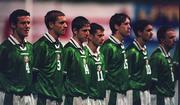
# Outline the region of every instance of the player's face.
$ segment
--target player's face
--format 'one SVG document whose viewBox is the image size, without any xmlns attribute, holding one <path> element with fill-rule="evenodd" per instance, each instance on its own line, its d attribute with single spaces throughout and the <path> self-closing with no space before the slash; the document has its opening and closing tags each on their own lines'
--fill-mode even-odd
<svg viewBox="0 0 180 105">
<path fill-rule="evenodd" d="M 166 36 L 164 41 L 163 42 L 168 49 L 174 48 L 173 47 L 175 43 L 175 40 L 176 34 L 174 30 L 170 30 L 166 32 Z"/>
<path fill-rule="evenodd" d="M 104 31 L 100 30 L 96 30 L 96 31 L 95 35 L 89 35 L 93 37 L 91 39 L 92 41 L 95 46 L 99 46 L 103 44 L 104 42 Z"/>
<path fill-rule="evenodd" d="M 90 27 L 90 25 L 88 24 L 78 30 L 77 33 L 77 37 L 81 43 L 86 42 L 88 39 Z"/>
<path fill-rule="evenodd" d="M 142 36 L 141 36 L 144 41 L 146 42 L 150 40 L 151 40 L 151 39 L 153 35 L 153 26 L 151 25 L 147 25 L 142 33 Z"/>
<path fill-rule="evenodd" d="M 53 29 L 55 34 L 59 37 L 60 35 L 65 34 L 67 27 L 67 20 L 65 16 L 58 16 L 57 19 L 53 25 L 52 28 Z"/>
<path fill-rule="evenodd" d="M 124 22 L 120 25 L 118 30 L 120 34 L 124 37 L 126 37 L 130 35 L 131 25 L 130 27 L 130 22 L 129 18 L 126 18 L 125 22 Z"/>
<path fill-rule="evenodd" d="M 14 29 L 15 29 L 15 33 L 21 37 L 23 37 L 23 38 L 28 36 L 30 28 L 30 16 L 20 16 L 19 18 L 18 16 L 18 21 Z"/>
</svg>

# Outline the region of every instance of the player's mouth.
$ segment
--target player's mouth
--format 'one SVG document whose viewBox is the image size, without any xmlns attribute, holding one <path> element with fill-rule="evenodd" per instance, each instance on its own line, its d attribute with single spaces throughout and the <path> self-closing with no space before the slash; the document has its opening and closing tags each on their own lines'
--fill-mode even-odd
<svg viewBox="0 0 180 105">
<path fill-rule="evenodd" d="M 28 34 L 29 33 L 29 29 L 27 29 L 23 31 L 25 32 L 23 33 Z"/>
</svg>

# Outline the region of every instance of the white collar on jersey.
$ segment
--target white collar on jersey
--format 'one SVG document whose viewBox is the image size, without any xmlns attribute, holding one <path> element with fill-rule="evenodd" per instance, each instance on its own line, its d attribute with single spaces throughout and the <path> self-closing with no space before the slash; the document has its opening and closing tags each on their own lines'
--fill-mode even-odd
<svg viewBox="0 0 180 105">
<path fill-rule="evenodd" d="M 70 40 L 70 44 L 71 42 L 76 48 L 81 49 L 82 49 L 82 48 L 77 41 L 73 38 L 71 38 Z"/>
<path fill-rule="evenodd" d="M 51 36 L 53 35 L 51 35 L 47 32 L 43 35 L 52 43 L 53 43 L 57 41 Z"/>
<path fill-rule="evenodd" d="M 112 35 L 110 35 L 109 39 L 116 44 L 120 44 L 123 45 L 123 42 L 122 42 Z"/>
<path fill-rule="evenodd" d="M 98 57 L 99 53 L 100 55 L 99 47 L 97 48 L 97 52 L 95 53 L 90 49 L 88 45 L 86 45 L 87 48 L 92 56 Z"/>
<path fill-rule="evenodd" d="M 8 39 L 13 45 L 17 45 L 21 43 L 13 36 L 11 34 L 8 38 Z M 24 42 L 27 42 L 26 38 L 25 40 L 24 38 Z"/>
<path fill-rule="evenodd" d="M 71 38 L 70 40 L 70 44 L 71 43 L 79 50 L 81 54 L 85 54 L 85 51 L 83 49 L 74 38 Z M 84 46 L 83 43 L 82 45 Z"/>
<path fill-rule="evenodd" d="M 166 51 L 164 47 L 161 45 L 159 45 L 159 48 L 165 57 L 170 57 L 170 53 Z"/>
<path fill-rule="evenodd" d="M 138 49 L 138 50 L 142 51 L 146 51 L 146 45 L 142 46 L 141 46 L 137 40 L 135 39 L 133 42 Z"/>
</svg>

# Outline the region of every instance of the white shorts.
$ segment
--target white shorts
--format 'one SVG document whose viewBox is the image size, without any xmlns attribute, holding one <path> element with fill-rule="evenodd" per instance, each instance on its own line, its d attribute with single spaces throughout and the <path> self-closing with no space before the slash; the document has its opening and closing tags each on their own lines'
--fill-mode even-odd
<svg viewBox="0 0 180 105">
<path fill-rule="evenodd" d="M 127 105 L 127 98 L 126 94 L 117 93 L 117 96 L 116 105 Z"/>
<path fill-rule="evenodd" d="M 154 105 L 152 104 L 151 103 L 151 96 L 149 90 L 144 90 L 146 91 L 140 91 L 139 90 L 140 94 L 141 105 Z M 127 101 L 128 99 L 127 105 L 133 105 L 133 90 L 128 90 L 127 93 Z"/>
<path fill-rule="evenodd" d="M 0 91 L 0 105 L 3 105 L 4 104 L 4 100 L 5 94 L 4 92 Z"/>
<path fill-rule="evenodd" d="M 32 94 L 28 95 L 22 96 L 17 95 L 13 95 L 13 105 L 36 105 L 36 101 Z"/>
<path fill-rule="evenodd" d="M 165 97 L 164 100 L 165 105 L 176 105 L 175 102 L 175 101 L 174 97 Z M 157 105 L 157 95 L 151 94 L 151 101 L 152 105 Z"/>
</svg>

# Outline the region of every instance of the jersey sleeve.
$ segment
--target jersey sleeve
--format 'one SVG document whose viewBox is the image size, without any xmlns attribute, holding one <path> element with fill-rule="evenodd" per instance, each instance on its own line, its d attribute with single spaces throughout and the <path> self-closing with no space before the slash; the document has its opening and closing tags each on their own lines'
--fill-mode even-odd
<svg viewBox="0 0 180 105">
<path fill-rule="evenodd" d="M 160 60 L 158 56 L 154 54 L 154 55 L 151 56 L 149 62 L 150 60 L 151 71 L 152 69 L 151 82 L 151 86 L 150 90 L 153 92 L 155 89 L 156 84 L 157 86 L 158 78 L 158 73 L 160 66 L 159 68 L 160 64 L 159 60 L 160 62 Z"/>
<path fill-rule="evenodd" d="M 108 67 L 109 61 L 113 61 L 111 59 L 113 55 L 112 56 L 113 52 L 113 51 L 111 47 L 107 46 L 103 46 L 100 48 L 100 52 L 103 54 L 104 58 L 105 68 L 108 72 L 109 68 L 109 65 Z"/>
<path fill-rule="evenodd" d="M 173 57 L 174 63 L 173 61 L 174 70 L 176 78 L 176 79 L 180 80 L 180 75 L 179 77 L 180 73 L 180 69 L 179 58 L 179 49 L 180 41 L 179 41 L 176 46 L 175 49 Z"/>
<path fill-rule="evenodd" d="M 3 67 L 3 63 L 2 60 L 3 62 L 3 58 L 2 53 L 3 55 L 3 49 L 1 45 L 0 46 L 0 73 L 1 73 L 3 68 L 2 65 Z"/>
<path fill-rule="evenodd" d="M 69 67 L 73 61 L 73 49 L 69 48 L 64 48 L 63 53 L 63 58 L 62 65 L 62 69 L 65 75 L 66 75 L 69 69 Z"/>
<path fill-rule="evenodd" d="M 138 55 L 135 49 L 130 49 L 126 51 L 127 55 L 128 63 L 128 68 L 129 74 L 130 76 L 135 74 L 139 71 L 137 71 L 137 67 L 138 63 L 137 65 L 138 61 Z"/>
<path fill-rule="evenodd" d="M 0 45 L 0 89 L 2 89 L 8 92 L 9 92 L 10 88 L 10 85 L 9 87 L 8 82 L 3 72 L 4 72 L 5 68 L 6 67 L 7 67 L 6 61 L 8 60 L 6 59 L 7 55 L 6 48 L 4 46 Z"/>
<path fill-rule="evenodd" d="M 33 82 L 36 82 L 37 80 L 37 76 L 40 71 L 40 68 L 43 67 L 44 63 L 46 60 L 44 59 L 47 59 L 46 55 L 47 51 L 47 47 L 46 49 L 45 45 L 37 43 L 33 45 L 33 67 L 32 71 L 33 75 Z"/>
<path fill-rule="evenodd" d="M 34 59 L 32 60 L 34 60 L 33 63 L 33 67 L 36 69 L 38 69 L 43 66 L 44 61 L 45 62 L 47 50 L 46 46 L 42 44 L 37 43 L 37 44 L 34 45 L 33 48 Z"/>
</svg>

